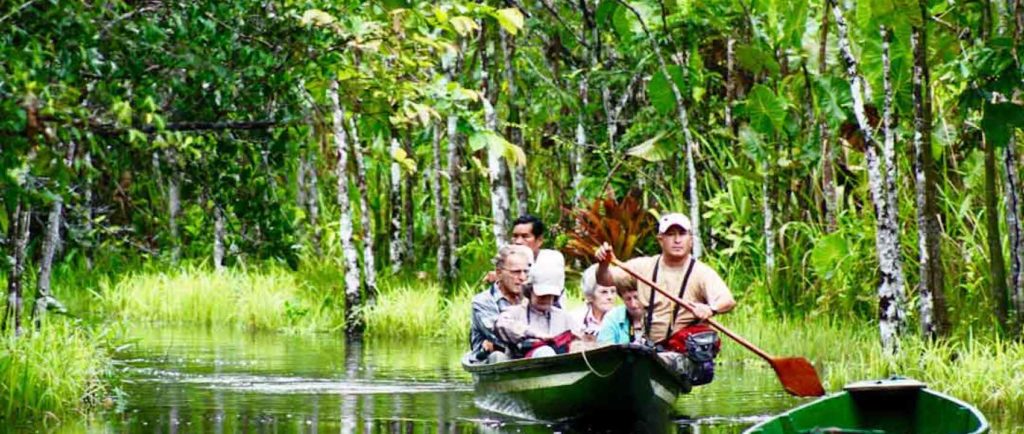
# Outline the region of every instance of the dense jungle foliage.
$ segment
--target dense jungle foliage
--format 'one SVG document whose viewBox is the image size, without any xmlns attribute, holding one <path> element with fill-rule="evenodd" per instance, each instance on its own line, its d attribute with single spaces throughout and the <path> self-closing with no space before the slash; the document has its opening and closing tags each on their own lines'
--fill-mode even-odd
<svg viewBox="0 0 1024 434">
<path fill-rule="evenodd" d="M 475 283 L 516 214 L 535 213 L 553 225 L 547 243 L 561 249 L 576 226 L 572 209 L 586 209 L 595 198 L 635 196 L 649 217 L 668 210 L 687 212 L 698 223 L 698 253 L 725 275 L 741 302 L 775 317 L 822 316 L 880 326 L 886 346 L 892 331 L 937 336 L 983 330 L 1019 337 L 1023 308 L 1019 130 L 1024 121 L 1020 45 L 1024 16 L 1021 1 L 794 1 L 759 0 L 401 1 L 117 1 L 74 2 L 26 0 L 0 5 L 0 165 L 3 211 L 0 217 L 8 294 L 4 328 L 28 327 L 29 320 L 63 308 L 50 283 L 52 273 L 88 269 L 113 275 L 149 264 L 199 260 L 214 268 L 259 266 L 269 260 L 295 269 L 324 263 L 346 270 L 327 307 L 346 310 L 346 325 L 357 334 L 363 309 L 379 293 L 377 279 L 417 273 L 434 276 L 452 297 L 459 282 Z M 637 243 L 637 254 L 654 251 L 649 237 Z"/>
</svg>

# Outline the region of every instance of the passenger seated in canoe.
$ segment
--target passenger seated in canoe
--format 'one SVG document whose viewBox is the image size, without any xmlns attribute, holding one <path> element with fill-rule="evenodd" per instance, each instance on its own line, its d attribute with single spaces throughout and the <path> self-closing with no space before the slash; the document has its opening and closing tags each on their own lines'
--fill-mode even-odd
<svg viewBox="0 0 1024 434">
<path fill-rule="evenodd" d="M 646 310 L 643 328 L 645 339 L 668 351 L 663 358 L 682 372 L 687 372 L 694 384 L 702 384 L 709 381 L 713 373 L 713 359 L 720 344 L 716 333 L 701 321 L 728 311 L 735 307 L 735 300 L 722 278 L 710 267 L 692 256 L 693 239 L 691 222 L 684 214 L 670 213 L 659 218 L 657 240 L 661 248 L 661 255 L 633 258 L 626 262 L 627 266 L 642 275 L 649 275 L 651 281 L 674 293 L 693 308 L 693 312 L 680 306 L 616 267 L 609 265 L 615 257 L 610 245 L 604 243 L 595 254 L 598 260 L 597 282 L 604 285 L 613 285 L 621 291 L 636 287 L 641 302 Z"/>
<path fill-rule="evenodd" d="M 493 362 L 507 359 L 505 346 L 494 332 L 496 321 L 499 315 L 511 307 L 523 304 L 522 286 L 526 283 L 533 256 L 531 250 L 522 246 L 510 245 L 501 248 L 495 259 L 495 269 L 496 281 L 488 284 L 488 288 L 473 297 L 472 306 L 470 339 L 471 349 L 477 361 L 487 360 Z"/>
<path fill-rule="evenodd" d="M 581 288 L 585 301 L 585 305 L 571 312 L 573 317 L 582 327 L 583 340 L 589 342 L 595 340 L 602 327 L 602 323 L 608 312 L 615 307 L 615 297 L 616 287 L 599 285 L 596 280 L 596 274 L 597 264 L 593 264 L 583 272 L 581 280 Z"/>
<path fill-rule="evenodd" d="M 624 305 L 611 309 L 604 317 L 597 339 L 597 344 L 647 344 L 644 335 L 644 315 L 646 310 L 640 300 L 639 294 L 635 287 L 624 287 L 618 291 Z"/>
<path fill-rule="evenodd" d="M 513 222 L 512 232 L 510 236 L 512 244 L 528 247 L 532 252 L 532 262 L 536 263 L 543 262 L 552 262 L 564 268 L 565 261 L 563 254 L 556 250 L 542 248 L 545 239 L 546 227 L 542 220 L 532 214 L 523 214 Z M 565 306 L 565 288 L 555 301 L 555 307 L 561 307 Z M 485 278 L 488 282 L 495 282 L 498 274 L 492 271 L 487 274 Z"/>
<path fill-rule="evenodd" d="M 527 304 L 510 307 L 500 314 L 496 322 L 496 334 L 509 344 L 509 355 L 515 358 L 522 357 L 544 357 L 568 352 L 573 341 L 577 339 L 580 327 L 569 314 L 554 305 L 555 298 L 564 291 L 564 267 L 553 266 L 549 263 L 536 263 L 530 281 L 524 287 L 524 294 L 527 298 Z"/>
</svg>

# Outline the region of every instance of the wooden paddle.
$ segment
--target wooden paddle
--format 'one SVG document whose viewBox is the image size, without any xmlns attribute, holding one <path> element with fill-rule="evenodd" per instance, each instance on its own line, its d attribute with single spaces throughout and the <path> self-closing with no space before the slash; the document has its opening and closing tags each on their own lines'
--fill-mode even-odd
<svg viewBox="0 0 1024 434">
<path fill-rule="evenodd" d="M 802 357 L 775 357 L 767 353 L 726 327 L 709 317 L 706 321 L 709 325 L 728 336 L 743 346 L 767 361 L 773 368 L 786 391 L 792 395 L 804 397 L 825 395 L 825 391 L 813 365 L 806 359 Z M 693 313 L 694 309 L 690 303 L 678 298 L 645 277 L 637 273 L 617 259 L 613 259 L 612 263 L 641 282 L 653 288 L 664 296 Z"/>
</svg>

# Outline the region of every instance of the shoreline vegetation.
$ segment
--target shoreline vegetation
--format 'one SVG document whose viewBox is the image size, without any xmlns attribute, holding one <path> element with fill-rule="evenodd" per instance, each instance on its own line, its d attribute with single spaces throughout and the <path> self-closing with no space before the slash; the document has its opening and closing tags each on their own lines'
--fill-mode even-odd
<svg viewBox="0 0 1024 434">
<path fill-rule="evenodd" d="M 336 268 L 328 263 L 293 272 L 282 266 L 267 266 L 256 269 L 214 271 L 201 265 L 188 265 L 170 272 L 153 269 L 98 279 L 87 297 L 69 297 L 71 312 L 87 312 L 88 320 L 53 315 L 40 331 L 31 330 L 21 338 L 6 337 L 0 350 L 0 378 L 4 378 L 0 402 L 6 419 L 25 417 L 48 424 L 118 404 L 117 374 L 112 361 L 113 354 L 126 340 L 121 331 L 129 324 L 148 323 L 239 328 L 243 330 L 284 333 L 342 333 L 344 328 Z M 937 342 L 926 342 L 914 337 L 903 337 L 901 353 L 894 358 L 886 356 L 879 345 L 874 327 L 851 320 L 814 316 L 803 318 L 779 318 L 766 315 L 760 306 L 742 302 L 739 308 L 721 319 L 724 324 L 777 355 L 803 355 L 817 365 L 827 389 L 834 392 L 850 381 L 899 375 L 919 379 L 935 389 L 977 405 L 997 424 L 1001 419 L 1016 423 L 1024 408 L 1024 344 L 1000 338 L 988 333 L 967 333 Z M 439 285 L 418 280 L 391 279 L 383 282 L 376 302 L 364 311 L 367 339 L 432 339 L 457 344 L 466 342 L 471 298 L 481 285 L 463 284 L 448 296 Z M 761 361 L 726 338 L 719 363 L 761 366 Z M 574 281 L 569 283 L 570 309 L 580 304 Z M 62 281 L 57 288 L 65 288 L 73 283 Z"/>
</svg>

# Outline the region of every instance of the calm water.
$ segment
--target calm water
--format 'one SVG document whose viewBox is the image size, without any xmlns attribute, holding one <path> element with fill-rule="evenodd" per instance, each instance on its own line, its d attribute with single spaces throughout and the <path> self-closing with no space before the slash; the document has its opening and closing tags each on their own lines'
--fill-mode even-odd
<svg viewBox="0 0 1024 434">
<path fill-rule="evenodd" d="M 133 332 L 138 342 L 120 356 L 129 380 L 123 387 L 129 395 L 122 412 L 104 416 L 73 431 L 161 433 L 222 433 L 245 432 L 274 433 L 356 433 L 573 432 L 581 428 L 555 425 L 541 421 L 528 421 L 480 409 L 472 390 L 471 378 L 459 367 L 462 345 L 413 341 L 369 341 L 348 343 L 334 335 L 299 336 L 190 328 L 139 328 Z M 676 417 L 663 428 L 669 433 L 737 433 L 769 415 L 802 402 L 785 394 L 768 366 L 718 366 L 715 383 L 698 388 L 676 401 Z"/>
</svg>

